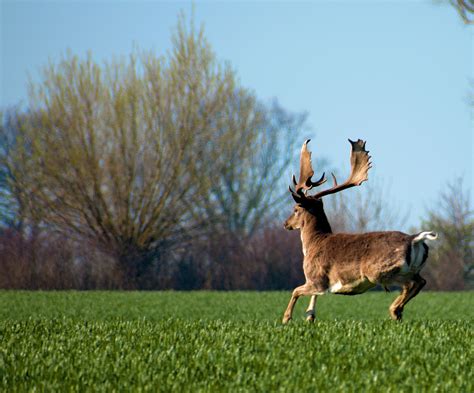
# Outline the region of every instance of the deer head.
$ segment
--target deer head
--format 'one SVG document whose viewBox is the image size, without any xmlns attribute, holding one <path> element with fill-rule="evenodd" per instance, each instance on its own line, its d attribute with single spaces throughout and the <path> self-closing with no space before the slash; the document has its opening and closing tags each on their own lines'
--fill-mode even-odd
<svg viewBox="0 0 474 393">
<path fill-rule="evenodd" d="M 351 146 L 351 154 L 350 158 L 351 166 L 351 172 L 347 180 L 343 184 L 338 184 L 335 176 L 332 172 L 333 183 L 333 187 L 319 192 L 313 195 L 307 193 L 314 188 L 326 183 L 325 173 L 315 182 L 311 181 L 314 174 L 311 161 L 311 152 L 308 151 L 307 146 L 310 141 L 308 138 L 302 146 L 300 158 L 300 171 L 299 180 L 293 175 L 292 179 L 294 189 L 290 185 L 289 190 L 296 203 L 294 207 L 293 212 L 285 222 L 284 227 L 289 230 L 302 228 L 308 219 L 316 220 L 316 224 L 323 232 L 331 232 L 330 226 L 325 215 L 321 198 L 327 195 L 333 194 L 351 187 L 358 186 L 368 179 L 368 171 L 371 167 L 370 157 L 365 149 L 365 142 L 359 139 L 355 142 L 349 139 Z"/>
</svg>

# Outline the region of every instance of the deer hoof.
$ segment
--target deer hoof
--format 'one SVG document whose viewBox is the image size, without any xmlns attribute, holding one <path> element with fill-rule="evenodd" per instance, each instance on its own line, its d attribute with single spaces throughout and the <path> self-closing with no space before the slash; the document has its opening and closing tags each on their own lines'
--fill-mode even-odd
<svg viewBox="0 0 474 393">
<path fill-rule="evenodd" d="M 307 314 L 306 320 L 307 322 L 312 323 L 315 321 L 315 315 L 313 314 L 309 314 L 308 316 Z"/>
<path fill-rule="evenodd" d="M 393 309 L 395 310 L 390 310 L 390 314 L 392 319 L 396 321 L 401 321 L 402 319 L 402 310 L 400 309 Z"/>
<path fill-rule="evenodd" d="M 283 324 L 287 324 L 292 318 L 289 316 L 285 315 L 283 318 L 282 322 Z"/>
</svg>

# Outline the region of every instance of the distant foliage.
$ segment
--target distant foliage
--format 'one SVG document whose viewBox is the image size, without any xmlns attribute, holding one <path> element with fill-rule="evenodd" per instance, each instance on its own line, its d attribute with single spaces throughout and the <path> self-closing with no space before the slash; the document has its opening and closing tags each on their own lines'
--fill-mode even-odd
<svg viewBox="0 0 474 393">
<path fill-rule="evenodd" d="M 298 233 L 288 233 L 282 229 L 283 217 L 290 212 L 290 197 L 287 189 L 290 178 L 287 168 L 295 164 L 306 123 L 306 114 L 289 113 L 275 101 L 268 104 L 258 99 L 253 91 L 241 85 L 234 69 L 217 59 L 202 31 L 181 17 L 172 38 L 172 48 L 166 55 L 158 56 L 150 52 L 135 50 L 130 56 L 101 64 L 90 55 L 81 58 L 70 53 L 44 68 L 42 81 L 31 84 L 29 106 L 24 112 L 14 108 L 0 114 L 0 288 L 49 289 L 253 289 L 257 290 L 293 288 L 303 282 L 301 245 Z M 440 239 L 433 248 L 428 266 L 428 282 L 432 289 L 473 288 L 472 241 L 472 208 L 464 191 L 451 187 L 429 214 L 423 227 L 440 233 Z M 406 214 L 391 203 L 388 190 L 370 180 L 362 189 L 332 196 L 325 203 L 334 232 L 361 232 L 404 228 Z"/>
<path fill-rule="evenodd" d="M 0 227 L 7 227 L 11 228 L 21 226 L 21 208 L 18 197 L 19 191 L 14 181 L 13 175 L 14 165 L 11 161 L 12 152 L 16 146 L 17 131 L 19 126 L 17 113 L 13 108 L 4 112 L 0 112 Z"/>
<path fill-rule="evenodd" d="M 330 196 L 324 201 L 328 218 L 332 228 L 333 232 L 343 232 L 360 233 L 372 231 L 401 230 L 405 227 L 407 219 L 407 211 L 399 208 L 392 200 L 390 196 L 390 189 L 382 184 L 378 183 L 376 179 L 371 179 L 368 182 L 364 183 L 362 187 L 350 190 Z"/>
<path fill-rule="evenodd" d="M 428 276 L 428 283 L 433 288 L 441 288 L 446 290 L 459 289 L 474 289 L 474 211 L 471 203 L 470 192 L 466 187 L 461 177 L 447 184 L 446 188 L 442 191 L 436 204 L 428 211 L 428 215 L 423 224 L 423 228 L 437 232 L 440 240 L 430 243 L 430 252 L 429 263 L 426 269 Z"/>
<path fill-rule="evenodd" d="M 95 288 L 110 289 L 120 289 L 123 285 L 123 278 L 115 261 L 107 255 L 86 243 L 79 243 L 59 234 L 36 230 L 23 233 L 15 229 L 4 229 L 0 234 L 0 288 L 7 289 L 41 289 L 45 290 L 72 289 L 91 289 Z"/>
</svg>

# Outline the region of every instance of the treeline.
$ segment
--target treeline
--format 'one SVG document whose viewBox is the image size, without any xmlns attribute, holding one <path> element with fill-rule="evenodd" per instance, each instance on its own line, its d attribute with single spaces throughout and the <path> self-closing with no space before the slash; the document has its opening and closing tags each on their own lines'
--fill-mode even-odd
<svg viewBox="0 0 474 393">
<path fill-rule="evenodd" d="M 181 249 L 157 249 L 150 265 L 131 282 L 128 271 L 123 271 L 115 256 L 99 248 L 96 243 L 71 237 L 64 233 L 49 231 L 45 229 L 23 230 L 16 228 L 4 228 L 0 233 L 0 288 L 23 289 L 175 289 L 183 290 L 198 289 L 251 289 L 255 290 L 292 289 L 303 281 L 301 244 L 298 233 L 283 230 L 280 223 L 270 219 L 270 224 L 255 232 L 252 236 L 242 237 L 230 232 L 217 232 L 212 235 L 188 240 Z M 474 289 L 474 274 L 472 253 L 473 233 L 472 211 L 468 210 L 469 200 L 460 180 L 451 184 L 449 189 L 441 195 L 438 210 L 429 212 L 430 220 L 423 223 L 414 232 L 422 228 L 435 230 L 440 236 L 438 241 L 430 243 L 430 258 L 422 274 L 428 281 L 428 290 L 451 290 Z M 327 210 L 334 231 L 360 232 L 370 230 L 400 227 L 405 219 L 399 213 L 390 215 L 384 197 L 373 197 L 379 194 L 380 189 L 366 183 L 368 190 L 357 198 L 339 196 L 329 200 Z M 367 216 L 367 210 L 377 213 Z"/>
<path fill-rule="evenodd" d="M 232 67 L 217 61 L 201 30 L 197 31 L 181 18 L 174 35 L 172 49 L 167 56 L 158 57 L 151 53 L 136 50 L 130 57 L 99 65 L 89 56 L 83 59 L 68 53 L 58 64 L 51 64 L 44 69 L 42 81 L 30 85 L 30 98 L 27 110 L 10 110 L 2 114 L 0 153 L 0 288 L 53 289 L 120 289 L 290 289 L 303 282 L 299 234 L 284 232 L 281 223 L 290 199 L 287 194 L 288 168 L 295 166 L 306 115 L 290 113 L 275 103 L 263 104 L 251 90 L 241 86 Z M 468 198 L 464 200 L 460 215 L 450 216 L 451 202 L 457 204 L 460 193 L 456 191 L 443 209 L 431 213 L 427 218 L 433 230 L 457 231 L 435 253 L 432 275 L 434 288 L 461 289 L 472 285 L 473 218 Z M 390 214 L 382 199 L 373 200 L 376 193 L 365 193 L 366 197 L 353 201 L 341 197 L 332 199 L 334 229 L 350 231 L 388 229 L 401 216 Z M 364 215 L 367 206 L 379 203 L 371 217 Z"/>
</svg>

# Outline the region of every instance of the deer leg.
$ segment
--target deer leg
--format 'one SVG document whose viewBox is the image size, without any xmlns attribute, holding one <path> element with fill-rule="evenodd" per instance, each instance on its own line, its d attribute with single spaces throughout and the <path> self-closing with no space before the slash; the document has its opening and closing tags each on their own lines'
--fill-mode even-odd
<svg viewBox="0 0 474 393">
<path fill-rule="evenodd" d="M 401 320 L 402 315 L 402 311 L 400 310 L 399 306 L 408 296 L 410 289 L 413 285 L 413 281 L 408 283 L 404 285 L 401 293 L 390 306 L 389 310 L 391 318 L 394 320 Z"/>
<path fill-rule="evenodd" d="M 309 322 L 314 322 L 315 318 L 315 311 L 316 295 L 312 295 L 307 309 L 306 310 L 306 316 L 307 314 L 306 320 Z"/>
<path fill-rule="evenodd" d="M 418 294 L 421 290 L 426 284 L 426 280 L 421 277 L 422 276 L 416 275 L 414 279 L 415 284 L 414 284 L 409 292 L 407 297 L 398 305 L 400 316 L 402 313 L 405 305 L 413 298 L 418 295 Z"/>
<path fill-rule="evenodd" d="M 299 297 L 305 295 L 314 295 L 315 293 L 315 288 L 309 284 L 307 283 L 294 289 L 293 293 L 283 317 L 282 321 L 284 324 L 291 320 L 294 307 Z"/>
<path fill-rule="evenodd" d="M 395 300 L 390 307 L 389 311 L 392 319 L 397 320 L 401 320 L 404 307 L 408 302 L 418 294 L 425 285 L 426 281 L 420 275 L 415 275 L 413 280 L 404 285 L 401 293 Z"/>
</svg>

